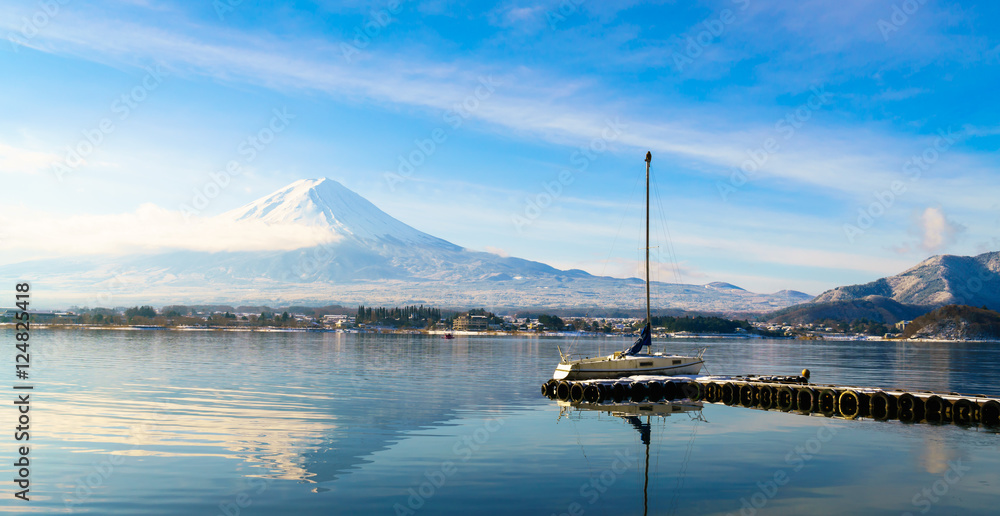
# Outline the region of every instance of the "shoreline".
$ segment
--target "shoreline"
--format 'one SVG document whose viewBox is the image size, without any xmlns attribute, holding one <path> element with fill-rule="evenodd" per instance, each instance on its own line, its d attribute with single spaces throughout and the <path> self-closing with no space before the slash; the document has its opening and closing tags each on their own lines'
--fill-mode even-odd
<svg viewBox="0 0 1000 516">
<path fill-rule="evenodd" d="M 511 336 L 556 338 L 596 338 L 600 337 L 626 340 L 632 338 L 637 338 L 638 334 L 610 334 L 583 332 L 541 332 L 495 331 L 428 330 L 381 328 L 300 328 L 254 327 L 194 326 L 159 326 L 145 325 L 131 326 L 36 324 L 32 329 L 49 330 L 111 331 L 177 331 L 200 332 L 267 333 L 326 333 L 349 334 L 390 334 L 440 336 L 451 335 L 455 337 L 462 336 L 498 337 Z M 805 342 L 885 342 L 908 343 L 1000 343 L 1000 339 L 979 339 L 957 340 L 919 338 L 903 339 L 888 339 L 876 336 L 865 336 L 811 339 L 802 339 L 795 337 L 763 337 L 758 335 L 728 334 L 699 334 L 685 333 L 681 335 L 654 335 L 653 340 L 674 340 L 678 341 L 715 339 L 726 340 L 745 340 L 749 341 L 765 339 L 784 340 L 801 340 Z M 0 328 L 14 328 L 16 323 L 0 323 Z"/>
<path fill-rule="evenodd" d="M 121 331 L 208 331 L 286 333 L 343 333 L 366 334 L 395 334 L 434 335 L 443 337 L 447 335 L 458 336 L 529 336 L 571 338 L 582 337 L 608 337 L 626 339 L 637 339 L 639 334 L 613 334 L 586 332 L 539 332 L 505 331 L 430 330 L 389 328 L 301 328 L 255 327 L 199 326 L 116 325 L 38 324 L 34 324 L 32 329 L 59 330 Z M 768 338 L 755 335 L 729 334 L 687 334 L 665 337 L 661 334 L 652 336 L 653 339 L 662 340 L 718 339 L 749 340 Z M 0 328 L 14 327 L 16 323 L 0 323 Z M 790 339 L 793 337 L 779 337 L 785 339 Z"/>
</svg>

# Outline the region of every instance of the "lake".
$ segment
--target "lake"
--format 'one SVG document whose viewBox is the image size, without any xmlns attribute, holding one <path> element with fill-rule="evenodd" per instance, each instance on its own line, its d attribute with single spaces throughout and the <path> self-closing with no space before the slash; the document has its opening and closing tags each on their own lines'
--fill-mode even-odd
<svg viewBox="0 0 1000 516">
<path fill-rule="evenodd" d="M 670 415 L 626 418 L 603 411 L 573 410 L 538 393 L 558 361 L 557 343 L 565 351 L 607 354 L 630 342 L 621 338 L 455 337 L 362 334 L 35 330 L 32 334 L 30 502 L 14 499 L 15 484 L 6 479 L 0 512 L 130 515 L 395 514 L 742 514 L 996 514 L 1000 491 L 1000 436 L 983 428 L 835 419 L 711 404 L 678 409 Z M 705 344 L 707 371 L 716 374 L 794 374 L 809 367 L 814 382 L 999 395 L 1000 345 L 977 343 L 933 344 L 767 340 L 682 341 L 654 342 L 654 348 L 688 352 Z M 7 401 L 2 478 L 12 479 L 17 410 Z M 14 349 L 11 345 L 2 359 L 8 387 L 13 381 Z M 0 330 L 2 342 L 14 342 L 11 330 Z"/>
</svg>

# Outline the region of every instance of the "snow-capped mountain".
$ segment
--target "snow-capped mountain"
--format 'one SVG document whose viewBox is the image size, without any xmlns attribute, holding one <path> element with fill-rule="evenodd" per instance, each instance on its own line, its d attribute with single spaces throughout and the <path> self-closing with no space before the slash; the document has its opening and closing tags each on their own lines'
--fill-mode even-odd
<svg viewBox="0 0 1000 516">
<path fill-rule="evenodd" d="M 419 231 L 388 215 L 366 199 L 333 180 L 325 178 L 299 180 L 276 192 L 236 209 L 219 215 L 218 219 L 236 221 L 257 220 L 272 224 L 301 224 L 328 228 L 339 236 L 367 244 L 382 243 L 401 245 L 428 246 L 457 251 L 459 247 L 446 241 Z"/>
<path fill-rule="evenodd" d="M 815 303 L 862 299 L 868 296 L 882 296 L 904 304 L 935 307 L 947 304 L 964 304 L 978 307 L 984 305 L 995 310 L 1000 308 L 1000 252 L 989 252 L 974 256 L 939 255 L 931 257 L 904 272 L 865 284 L 838 287 L 823 293 L 815 299 Z"/>
<path fill-rule="evenodd" d="M 296 225 L 320 228 L 323 241 L 293 250 L 211 252 L 175 251 L 141 255 L 45 260 L 0 267 L 0 278 L 33 277 L 40 287 L 57 294 L 52 301 L 83 306 L 119 306 L 138 303 L 332 304 L 396 305 L 422 303 L 445 307 L 592 307 L 633 309 L 645 306 L 644 284 L 641 280 L 598 277 L 579 270 L 560 270 L 539 262 L 469 250 L 416 229 L 387 214 L 362 197 L 331 179 L 303 179 L 242 207 L 220 214 L 211 222 L 226 225 L 250 224 L 288 227 Z M 806 301 L 812 297 L 801 293 L 756 294 L 728 284 L 693 285 L 656 283 L 653 290 L 655 307 L 722 312 L 765 312 Z"/>
</svg>

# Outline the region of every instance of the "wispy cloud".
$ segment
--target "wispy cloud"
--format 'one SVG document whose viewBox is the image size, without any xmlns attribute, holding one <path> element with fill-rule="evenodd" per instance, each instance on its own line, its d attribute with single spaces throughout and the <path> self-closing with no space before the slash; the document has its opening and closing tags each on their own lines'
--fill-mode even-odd
<svg viewBox="0 0 1000 516">
<path fill-rule="evenodd" d="M 22 174 L 36 174 L 45 170 L 58 157 L 49 153 L 16 147 L 0 142 L 0 174 L 9 174 L 13 175 Z"/>
<path fill-rule="evenodd" d="M 295 225 L 270 225 L 259 222 L 233 222 L 216 218 L 185 217 L 181 212 L 164 209 L 151 204 L 144 204 L 133 213 L 105 215 L 77 215 L 69 217 L 58 217 L 43 213 L 30 213 L 31 226 L 15 222 L 28 216 L 28 211 L 20 207 L 13 207 L 17 213 L 0 214 L 0 251 L 8 261 L 12 258 L 26 259 L 60 256 L 105 254 L 114 255 L 182 250 L 213 252 L 259 251 L 268 250 L 290 250 L 332 242 L 340 238 L 337 234 L 319 227 Z"/>
<path fill-rule="evenodd" d="M 635 107 L 593 96 L 581 89 L 590 79 L 557 77 L 541 71 L 522 68 L 510 70 L 460 60 L 430 61 L 411 55 L 383 55 L 372 51 L 362 63 L 349 65 L 340 60 L 321 57 L 336 53 L 336 42 L 300 42 L 191 25 L 182 33 L 132 22 L 116 21 L 113 28 L 107 20 L 88 18 L 78 13 L 67 13 L 52 22 L 54 26 L 34 40 L 41 51 L 85 56 L 94 60 L 133 63 L 161 62 L 179 74 L 195 74 L 222 80 L 247 82 L 281 90 L 316 90 L 340 98 L 396 103 L 444 113 L 470 94 L 482 76 L 492 76 L 500 86 L 487 104 L 483 103 L 471 116 L 489 124 L 526 135 L 535 135 L 557 144 L 580 145 L 600 134 L 611 118 L 618 118 L 629 127 L 616 143 L 620 148 L 649 149 L 713 165 L 716 174 L 725 175 L 745 162 L 749 152 L 778 135 L 777 123 L 795 112 L 797 105 L 775 113 L 774 119 L 759 121 L 733 116 L 734 106 L 704 104 L 639 115 Z M 827 191 L 863 195 L 897 177 L 900 158 L 921 149 L 920 137 L 897 137 L 866 130 L 863 140 L 856 137 L 857 127 L 838 129 L 835 125 L 805 121 L 798 134 L 760 168 L 760 177 L 786 180 Z M 810 117 L 822 118 L 822 107 Z"/>
</svg>

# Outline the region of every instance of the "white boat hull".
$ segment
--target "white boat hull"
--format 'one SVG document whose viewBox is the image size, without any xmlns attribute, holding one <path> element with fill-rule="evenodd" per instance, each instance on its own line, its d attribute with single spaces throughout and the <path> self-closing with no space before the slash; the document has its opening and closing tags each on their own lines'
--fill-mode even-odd
<svg viewBox="0 0 1000 516">
<path fill-rule="evenodd" d="M 553 378 L 557 380 L 582 380 L 621 377 L 639 375 L 691 375 L 699 373 L 704 362 L 702 358 L 672 355 L 633 355 L 619 356 L 612 355 L 605 357 L 590 358 L 560 362 L 554 372 Z"/>
</svg>

